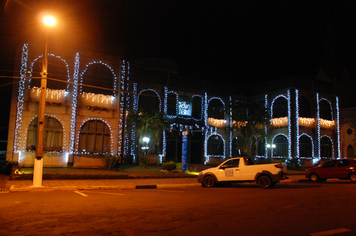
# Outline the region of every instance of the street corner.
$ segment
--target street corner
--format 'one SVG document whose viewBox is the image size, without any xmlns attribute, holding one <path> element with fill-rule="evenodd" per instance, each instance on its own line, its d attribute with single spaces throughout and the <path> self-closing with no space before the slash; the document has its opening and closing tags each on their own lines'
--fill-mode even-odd
<svg viewBox="0 0 356 236">
<path fill-rule="evenodd" d="M 10 193 L 9 189 L 0 188 L 0 194 L 5 193 Z"/>
</svg>

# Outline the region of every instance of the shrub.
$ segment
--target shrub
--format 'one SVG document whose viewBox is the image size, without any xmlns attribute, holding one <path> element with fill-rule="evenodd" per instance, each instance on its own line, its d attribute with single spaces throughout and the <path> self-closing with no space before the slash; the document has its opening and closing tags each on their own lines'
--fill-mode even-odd
<svg viewBox="0 0 356 236">
<path fill-rule="evenodd" d="M 121 160 L 119 155 L 111 155 L 107 154 L 103 156 L 101 156 L 102 163 L 103 162 L 106 169 L 110 170 L 117 166 L 119 166 L 120 162 L 120 160 Z"/>
<path fill-rule="evenodd" d="M 173 162 L 169 162 L 167 163 L 163 163 L 162 165 L 162 169 L 165 170 L 170 171 L 176 169 L 176 164 Z"/>
</svg>

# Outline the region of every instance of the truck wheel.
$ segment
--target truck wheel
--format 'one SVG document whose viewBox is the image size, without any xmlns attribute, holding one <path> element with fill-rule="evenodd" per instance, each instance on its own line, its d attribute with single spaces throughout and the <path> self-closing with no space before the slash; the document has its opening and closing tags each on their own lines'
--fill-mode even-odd
<svg viewBox="0 0 356 236">
<path fill-rule="evenodd" d="M 211 176 L 207 176 L 203 179 L 203 183 L 202 183 L 204 187 L 210 188 L 214 186 L 215 184 L 215 179 Z"/>
<path fill-rule="evenodd" d="M 319 180 L 319 176 L 317 174 L 313 173 L 311 174 L 309 175 L 311 176 L 309 176 L 312 182 L 318 182 Z"/>
<path fill-rule="evenodd" d="M 258 180 L 258 183 L 260 187 L 265 188 L 269 188 L 273 187 L 272 181 L 270 177 L 265 175 L 261 176 Z"/>
<path fill-rule="evenodd" d="M 354 173 L 350 174 L 350 177 L 349 178 L 352 183 L 356 183 L 356 174 Z"/>
</svg>

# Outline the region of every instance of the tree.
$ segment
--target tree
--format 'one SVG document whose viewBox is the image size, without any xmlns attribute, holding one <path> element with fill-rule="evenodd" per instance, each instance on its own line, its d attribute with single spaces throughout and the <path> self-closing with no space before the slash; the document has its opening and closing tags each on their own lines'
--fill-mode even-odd
<svg viewBox="0 0 356 236">
<path fill-rule="evenodd" d="M 241 151 L 240 155 L 247 156 L 252 157 L 252 158 L 256 156 L 259 144 L 266 136 L 265 131 L 265 126 L 269 124 L 269 117 L 268 110 L 263 106 L 255 102 L 247 101 L 237 101 L 233 103 L 233 123 L 232 127 L 234 131 L 238 130 L 240 134 L 237 139 L 237 146 Z"/>
<path fill-rule="evenodd" d="M 161 133 L 164 128 L 164 120 L 163 115 L 157 113 L 155 114 L 151 114 L 142 110 L 137 111 L 129 113 L 127 119 L 128 129 L 135 129 L 136 138 L 136 142 L 138 142 L 138 155 L 139 163 L 143 163 L 146 169 L 147 167 L 147 155 L 153 152 L 156 147 L 159 147 L 161 140 Z"/>
</svg>

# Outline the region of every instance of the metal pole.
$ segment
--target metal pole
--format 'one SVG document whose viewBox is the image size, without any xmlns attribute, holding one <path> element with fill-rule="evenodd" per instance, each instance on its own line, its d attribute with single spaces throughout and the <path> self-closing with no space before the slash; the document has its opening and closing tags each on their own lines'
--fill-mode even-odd
<svg viewBox="0 0 356 236">
<path fill-rule="evenodd" d="M 45 43 L 45 47 L 44 54 L 42 62 L 41 83 L 41 91 L 39 103 L 38 122 L 37 127 L 36 150 L 36 156 L 34 162 L 33 187 L 42 187 L 43 169 L 43 158 L 44 138 L 45 116 L 46 95 L 47 81 L 47 68 L 48 64 L 47 51 L 47 33 L 46 31 Z"/>
</svg>

